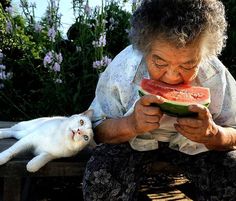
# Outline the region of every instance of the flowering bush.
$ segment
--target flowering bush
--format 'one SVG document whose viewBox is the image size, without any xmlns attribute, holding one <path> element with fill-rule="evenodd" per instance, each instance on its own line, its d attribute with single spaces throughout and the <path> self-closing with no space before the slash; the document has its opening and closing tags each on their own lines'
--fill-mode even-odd
<svg viewBox="0 0 236 201">
<path fill-rule="evenodd" d="M 45 16 L 40 21 L 36 21 L 34 16 L 35 4 L 30 4 L 25 0 L 20 0 L 21 8 L 23 12 L 23 16 L 19 15 L 10 5 L 4 9 L 0 6 L 0 32 L 1 52 L 4 56 L 0 67 L 0 120 L 10 120 L 17 121 L 45 116 L 56 115 L 69 115 L 81 112 L 87 109 L 93 98 L 96 85 L 99 75 L 111 61 L 114 56 L 129 43 L 127 35 L 127 29 L 129 29 L 129 20 L 131 13 L 126 11 L 122 10 L 119 3 L 114 1 L 106 2 L 99 7 L 98 6 L 93 9 L 89 7 L 88 1 L 74 0 L 73 7 L 76 18 L 75 22 L 69 29 L 67 33 L 67 39 L 64 39 L 60 30 L 61 24 L 61 16 L 58 11 L 60 1 L 50 0 Z M 119 46 L 113 45 L 113 48 L 111 44 L 119 44 Z"/>
</svg>

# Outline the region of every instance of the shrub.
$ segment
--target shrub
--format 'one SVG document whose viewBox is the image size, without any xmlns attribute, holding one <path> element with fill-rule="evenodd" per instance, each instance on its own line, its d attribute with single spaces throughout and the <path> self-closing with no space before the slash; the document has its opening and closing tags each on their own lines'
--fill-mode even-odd
<svg viewBox="0 0 236 201">
<path fill-rule="evenodd" d="M 3 61 L 4 71 L 6 79 L 0 79 L 0 120 L 6 120 L 17 121 L 35 118 L 42 116 L 61 115 L 69 115 L 82 112 L 87 109 L 93 99 L 96 85 L 99 75 L 106 67 L 113 57 L 116 54 L 128 44 L 127 32 L 129 19 L 130 13 L 122 10 L 118 3 L 112 1 L 108 4 L 96 8 L 92 10 L 88 5 L 86 1 L 73 1 L 74 12 L 77 16 L 75 22 L 69 29 L 67 33 L 68 39 L 64 39 L 60 31 L 60 15 L 58 12 L 58 5 L 54 0 L 50 0 L 46 16 L 39 21 L 35 20 L 34 12 L 35 4 L 28 4 L 27 0 L 21 0 L 21 5 L 23 10 L 24 16 L 12 13 L 11 7 L 6 7 L 5 11 L 1 6 L 0 11 L 1 49 L 5 56 Z"/>
<path fill-rule="evenodd" d="M 228 37 L 227 44 L 225 48 L 222 53 L 221 57 L 220 58 L 232 74 L 236 79 L 236 19 L 235 21 L 236 13 L 236 1 L 234 0 L 223 0 L 222 2 L 224 3 L 226 10 L 226 14 L 229 25 L 228 30 Z"/>
</svg>

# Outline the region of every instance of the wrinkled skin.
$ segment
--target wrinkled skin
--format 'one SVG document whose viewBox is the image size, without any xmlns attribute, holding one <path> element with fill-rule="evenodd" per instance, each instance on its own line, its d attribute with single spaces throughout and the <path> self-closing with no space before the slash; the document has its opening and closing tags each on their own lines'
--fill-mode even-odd
<svg viewBox="0 0 236 201">
<path fill-rule="evenodd" d="M 157 129 L 160 125 L 159 122 L 163 114 L 159 107 L 153 106 L 149 106 L 153 103 L 157 103 L 159 104 L 164 102 L 163 98 L 150 95 L 148 95 L 141 97 L 137 102 L 135 106 L 133 114 L 131 115 L 132 121 L 133 129 L 135 133 L 140 134 Z"/>
<path fill-rule="evenodd" d="M 178 118 L 177 120 L 177 124 L 175 124 L 175 126 L 176 130 L 187 138 L 193 141 L 207 145 L 211 145 L 213 137 L 217 135 L 219 130 L 219 128 L 214 122 L 211 114 L 207 108 L 201 105 L 195 104 L 197 105 L 192 105 L 188 107 L 190 111 L 198 113 L 198 117 L 194 118 Z"/>
</svg>

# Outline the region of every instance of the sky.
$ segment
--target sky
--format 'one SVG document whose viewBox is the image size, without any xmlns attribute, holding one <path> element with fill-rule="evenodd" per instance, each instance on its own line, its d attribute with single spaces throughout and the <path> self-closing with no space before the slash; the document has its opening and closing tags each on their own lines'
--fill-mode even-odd
<svg viewBox="0 0 236 201">
<path fill-rule="evenodd" d="M 72 0 L 60 0 L 60 4 L 59 13 L 63 14 L 61 19 L 63 32 L 65 34 L 70 26 L 74 21 L 74 17 L 72 7 Z M 45 12 L 48 4 L 48 0 L 28 0 L 29 3 L 32 3 L 31 2 L 36 4 L 36 7 L 35 14 L 38 19 L 40 19 Z M 89 0 L 89 4 L 91 7 L 95 7 L 97 5 L 101 4 L 101 0 Z M 20 0 L 12 0 L 12 6 L 18 9 L 19 11 L 19 4 Z M 125 8 L 129 10 L 130 6 L 130 3 L 128 3 Z"/>
</svg>

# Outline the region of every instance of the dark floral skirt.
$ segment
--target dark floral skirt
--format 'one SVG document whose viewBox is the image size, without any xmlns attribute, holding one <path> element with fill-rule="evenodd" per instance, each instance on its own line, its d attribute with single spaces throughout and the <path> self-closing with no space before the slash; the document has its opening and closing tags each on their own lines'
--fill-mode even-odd
<svg viewBox="0 0 236 201">
<path fill-rule="evenodd" d="M 197 200 L 202 201 L 236 201 L 236 151 L 221 152 L 219 151 L 211 151 L 191 156 L 172 150 L 165 146 L 157 150 L 151 151 L 141 152 L 133 150 L 128 143 L 115 145 L 105 144 L 97 146 L 94 150 L 93 154 L 88 162 L 83 180 L 83 195 L 85 201 L 133 201 L 137 200 L 139 186 L 143 178 L 150 170 L 151 164 L 155 161 L 166 161 L 181 168 L 184 172 L 186 177 L 193 183 L 198 196 Z"/>
</svg>

